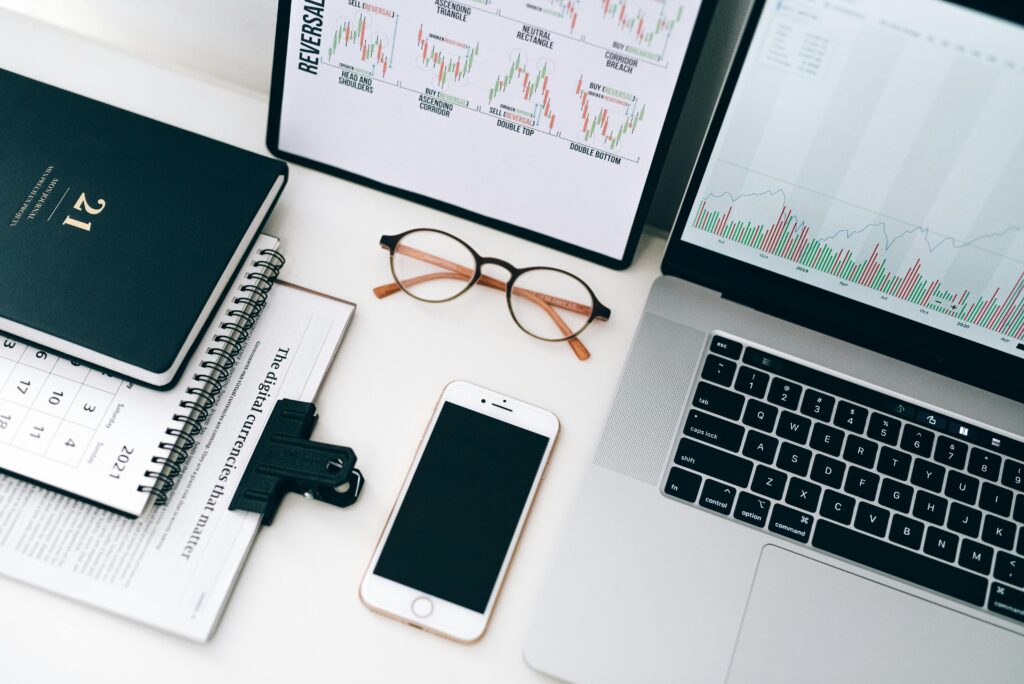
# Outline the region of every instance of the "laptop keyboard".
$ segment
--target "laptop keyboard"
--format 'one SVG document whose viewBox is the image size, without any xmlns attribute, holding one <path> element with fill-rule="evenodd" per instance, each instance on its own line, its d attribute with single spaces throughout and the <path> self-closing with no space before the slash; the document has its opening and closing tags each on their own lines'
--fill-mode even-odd
<svg viewBox="0 0 1024 684">
<path fill-rule="evenodd" d="M 713 337 L 684 420 L 684 429 L 663 489 L 670 496 L 1004 616 L 1024 622 L 1024 442 L 909 403 L 901 399 L 718 334 Z"/>
</svg>

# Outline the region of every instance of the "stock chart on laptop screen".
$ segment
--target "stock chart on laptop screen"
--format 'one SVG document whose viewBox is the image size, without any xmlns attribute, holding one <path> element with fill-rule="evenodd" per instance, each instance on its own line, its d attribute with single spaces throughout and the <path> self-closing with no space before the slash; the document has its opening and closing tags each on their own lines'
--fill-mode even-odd
<svg viewBox="0 0 1024 684">
<path fill-rule="evenodd" d="M 956 5 L 930 0 L 774 0 L 764 8 L 681 239 L 686 241 L 1017 356 L 1024 356 L 1024 32 L 1019 25 Z"/>
</svg>

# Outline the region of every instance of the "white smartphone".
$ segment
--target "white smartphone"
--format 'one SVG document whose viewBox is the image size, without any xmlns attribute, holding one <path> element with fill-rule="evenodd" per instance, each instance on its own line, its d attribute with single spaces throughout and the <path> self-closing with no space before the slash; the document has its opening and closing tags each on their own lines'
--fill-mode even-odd
<svg viewBox="0 0 1024 684">
<path fill-rule="evenodd" d="M 548 462 L 560 426 L 551 412 L 466 382 L 456 381 L 446 386 L 420 444 L 410 470 L 362 582 L 359 593 L 366 607 L 412 625 L 467 644 L 480 639 L 484 634 L 531 505 Z"/>
</svg>

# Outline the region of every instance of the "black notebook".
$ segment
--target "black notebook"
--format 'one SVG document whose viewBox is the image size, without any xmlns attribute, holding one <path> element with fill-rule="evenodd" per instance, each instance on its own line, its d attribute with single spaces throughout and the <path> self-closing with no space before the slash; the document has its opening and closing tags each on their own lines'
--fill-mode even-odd
<svg viewBox="0 0 1024 684">
<path fill-rule="evenodd" d="M 0 69 L 0 332 L 153 387 L 172 386 L 283 188 L 288 172 L 284 163 L 182 130 Z"/>
</svg>

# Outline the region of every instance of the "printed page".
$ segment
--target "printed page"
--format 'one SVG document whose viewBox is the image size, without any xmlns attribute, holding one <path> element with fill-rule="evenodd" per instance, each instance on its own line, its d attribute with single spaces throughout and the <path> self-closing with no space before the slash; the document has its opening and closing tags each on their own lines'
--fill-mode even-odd
<svg viewBox="0 0 1024 684">
<path fill-rule="evenodd" d="M 11 477 L 0 477 L 0 573 L 197 641 L 210 638 L 261 521 L 259 515 L 227 509 L 275 403 L 281 398 L 312 401 L 328 369 L 355 309 L 352 305 L 279 284 L 273 288 L 267 306 L 251 334 L 220 399 L 165 506 L 153 507 L 140 519 L 132 520 Z"/>
<path fill-rule="evenodd" d="M 232 320 L 227 311 L 240 308 L 231 301 L 247 294 L 240 289 L 252 283 L 245 276 L 262 268 L 255 264 L 265 259 L 259 252 L 277 247 L 278 239 L 260 235 L 235 280 L 177 386 L 169 391 L 155 391 L 89 368 L 52 353 L 0 336 L 0 468 L 131 515 L 140 515 L 151 497 L 138 487 L 158 484 L 144 473 L 160 469 L 151 459 L 170 455 L 159 445 L 175 440 L 165 434 L 166 429 L 183 427 L 173 420 L 189 387 L 201 385 L 192 378 L 205 371 L 199 365 L 210 359 L 204 349 L 222 346 L 211 339 L 224 333 L 218 324 Z"/>
</svg>

